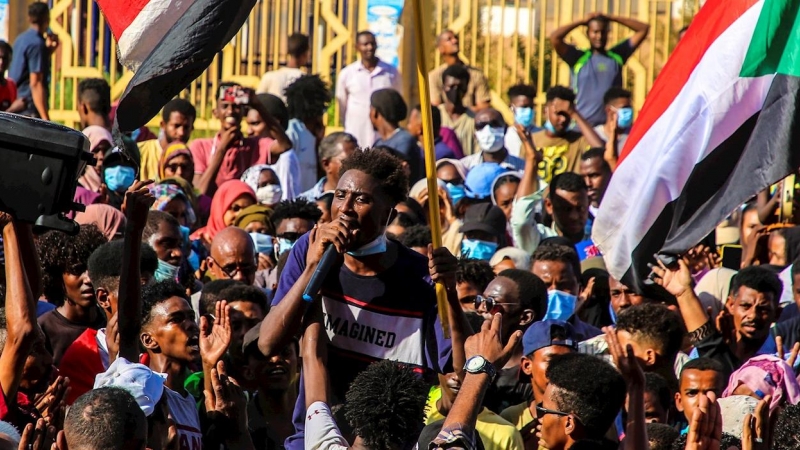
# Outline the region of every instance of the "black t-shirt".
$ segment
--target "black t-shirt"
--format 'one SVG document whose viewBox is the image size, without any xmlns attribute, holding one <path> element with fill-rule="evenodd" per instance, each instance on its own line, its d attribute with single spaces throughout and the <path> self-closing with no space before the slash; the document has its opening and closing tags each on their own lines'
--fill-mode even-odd
<svg viewBox="0 0 800 450">
<path fill-rule="evenodd" d="M 52 354 L 55 367 L 59 365 L 62 358 L 68 347 L 79 338 L 88 327 L 96 330 L 104 327 L 106 323 L 104 314 L 98 309 L 97 317 L 94 323 L 87 325 L 74 323 L 65 318 L 57 309 L 47 312 L 38 318 L 38 323 L 45 335 L 45 346 Z"/>
<path fill-rule="evenodd" d="M 520 379 L 520 366 L 499 370 L 497 377 L 487 392 L 484 399 L 484 406 L 495 413 L 499 414 L 505 409 L 509 407 L 524 402 L 529 402 L 532 398 L 532 387 L 530 383 Z"/>
</svg>

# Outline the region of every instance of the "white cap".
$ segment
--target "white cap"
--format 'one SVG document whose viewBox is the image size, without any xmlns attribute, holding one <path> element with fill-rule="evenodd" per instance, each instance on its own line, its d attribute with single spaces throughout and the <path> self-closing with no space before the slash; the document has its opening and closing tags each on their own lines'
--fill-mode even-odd
<svg viewBox="0 0 800 450">
<path fill-rule="evenodd" d="M 164 384 L 167 378 L 166 374 L 155 372 L 145 365 L 137 363 L 132 363 L 122 357 L 118 357 L 105 372 L 97 375 L 94 384 L 95 389 L 108 386 L 115 386 L 126 390 L 132 395 L 146 416 L 150 416 L 155 411 L 155 406 L 162 397 L 164 390 Z"/>
</svg>

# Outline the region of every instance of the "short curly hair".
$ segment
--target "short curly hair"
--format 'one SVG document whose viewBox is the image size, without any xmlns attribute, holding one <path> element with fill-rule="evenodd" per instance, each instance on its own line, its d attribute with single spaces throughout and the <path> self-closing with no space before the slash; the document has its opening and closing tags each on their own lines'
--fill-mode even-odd
<svg viewBox="0 0 800 450">
<path fill-rule="evenodd" d="M 617 319 L 616 327 L 617 331 L 626 331 L 631 334 L 632 338 L 637 341 L 643 340 L 653 345 L 671 364 L 674 360 L 681 348 L 685 332 L 681 319 L 676 312 L 670 310 L 664 305 L 652 303 L 645 303 L 627 308 L 621 312 Z"/>
<path fill-rule="evenodd" d="M 358 170 L 367 174 L 378 180 L 382 190 L 393 202 L 393 206 L 407 198 L 409 186 L 409 180 L 403 169 L 401 160 L 384 152 L 367 150 L 363 151 L 357 151 L 343 161 L 340 171 L 340 177 L 350 170 Z"/>
<path fill-rule="evenodd" d="M 49 302 L 59 306 L 65 302 L 65 295 L 62 276 L 67 273 L 75 275 L 79 275 L 87 271 L 88 261 L 92 253 L 102 245 L 108 242 L 96 225 L 81 225 L 79 233 L 73 237 L 58 231 L 49 231 L 37 239 L 36 246 L 42 270 L 43 293 Z"/>
<path fill-rule="evenodd" d="M 302 197 L 299 197 L 292 200 L 284 200 L 274 206 L 272 214 L 270 218 L 274 228 L 277 229 L 282 221 L 286 219 L 299 218 L 316 224 L 323 215 L 316 203 L 308 200 Z"/>
<path fill-rule="evenodd" d="M 144 288 L 142 294 L 142 321 L 141 326 L 143 328 L 151 323 L 153 319 L 152 311 L 155 306 L 173 297 L 179 297 L 184 299 L 188 302 L 190 300 L 186 293 L 186 289 L 172 279 L 154 283 Z"/>
<path fill-rule="evenodd" d="M 375 449 L 386 449 L 397 447 L 408 449 L 413 448 L 424 425 L 424 411 L 429 389 L 427 384 L 416 376 L 411 367 L 387 360 L 383 360 L 372 364 L 355 378 L 345 396 L 346 404 L 345 417 L 354 430 L 355 434 L 363 439 L 367 447 Z"/>
<path fill-rule="evenodd" d="M 289 117 L 303 121 L 318 119 L 325 113 L 332 99 L 332 94 L 328 85 L 321 79 L 319 75 L 304 75 L 285 88 L 284 93 L 288 108 Z"/>
<path fill-rule="evenodd" d="M 558 244 L 546 244 L 544 245 L 539 245 L 532 255 L 532 264 L 536 261 L 554 261 L 561 262 L 571 267 L 579 283 L 581 274 L 580 261 L 578 254 L 574 247 Z"/>
<path fill-rule="evenodd" d="M 800 405 L 786 405 L 778 414 L 777 422 L 774 433 L 773 446 L 773 450 L 795 450 L 800 449 Z"/>
<path fill-rule="evenodd" d="M 620 373 L 609 363 L 595 356 L 577 353 L 554 355 L 545 373 L 553 392 L 551 399 L 556 405 L 558 410 L 577 416 L 586 430 L 587 438 L 594 439 L 604 436 L 625 402 L 627 387 Z"/>
<path fill-rule="evenodd" d="M 405 246 L 410 248 L 417 247 L 422 247 L 426 248 L 432 243 L 431 230 L 427 225 L 413 225 L 406 228 L 405 232 L 398 236 L 398 241 Z"/>
<path fill-rule="evenodd" d="M 490 264 L 486 261 L 476 259 L 461 257 L 458 262 L 458 266 L 456 274 L 456 278 L 457 283 L 463 283 L 468 282 L 473 283 L 479 292 L 483 292 L 491 281 L 495 278 L 495 274 Z"/>
</svg>

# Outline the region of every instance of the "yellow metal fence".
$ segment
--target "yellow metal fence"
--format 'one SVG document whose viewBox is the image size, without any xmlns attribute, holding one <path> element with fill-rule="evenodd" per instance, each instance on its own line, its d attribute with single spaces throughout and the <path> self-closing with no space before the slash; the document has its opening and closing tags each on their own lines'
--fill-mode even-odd
<svg viewBox="0 0 800 450">
<path fill-rule="evenodd" d="M 454 30 L 460 38 L 463 59 L 484 70 L 489 79 L 494 105 L 507 114 L 505 90 L 517 83 L 531 83 L 537 88 L 537 118 L 541 118 L 545 89 L 555 84 L 568 84 L 569 68 L 557 58 L 546 37 L 557 27 L 583 18 L 594 11 L 634 18 L 650 24 L 650 36 L 628 62 L 623 75 L 624 84 L 633 91 L 635 109 L 641 107 L 645 96 L 676 42 L 678 30 L 698 11 L 700 0 L 428 0 L 433 10 L 433 22 L 427 25 L 427 34 L 431 42 L 444 29 Z M 213 95 L 220 81 L 232 80 L 255 88 L 263 72 L 280 67 L 286 60 L 286 40 L 291 33 L 298 32 L 310 35 L 312 44 L 312 71 L 333 84 L 341 68 L 355 60 L 354 42 L 357 31 L 367 28 L 366 15 L 367 0 L 260 0 L 236 38 L 228 45 L 204 74 L 185 89 L 181 95 L 191 100 L 198 109 L 196 128 L 201 133 L 218 129 L 219 123 L 212 117 Z M 55 54 L 50 93 L 51 118 L 71 126 L 77 126 L 77 86 L 81 79 L 104 76 L 111 85 L 112 99 L 116 100 L 123 92 L 132 74 L 115 62 L 116 43 L 108 30 L 104 19 L 92 0 L 53 0 L 51 29 L 59 35 L 62 45 Z M 402 23 L 407 29 L 399 52 L 409 103 L 417 103 L 415 78 L 410 26 L 406 12 Z M 629 37 L 631 32 L 619 24 L 612 24 L 609 43 Z M 568 36 L 577 46 L 587 46 L 587 41 L 582 26 Z M 430 67 L 440 62 L 437 54 L 426 55 Z M 335 126 L 340 122 L 334 107 L 329 122 Z M 157 126 L 159 120 L 155 117 L 150 125 Z"/>
</svg>

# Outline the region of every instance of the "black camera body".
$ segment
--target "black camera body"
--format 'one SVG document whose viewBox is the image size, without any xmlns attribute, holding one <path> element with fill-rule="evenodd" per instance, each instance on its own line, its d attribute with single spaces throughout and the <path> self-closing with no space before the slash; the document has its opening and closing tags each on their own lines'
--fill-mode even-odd
<svg viewBox="0 0 800 450">
<path fill-rule="evenodd" d="M 72 211 L 84 211 L 84 206 L 73 201 L 78 178 L 82 175 L 87 164 L 94 165 L 95 160 L 89 150 L 90 145 L 87 137 L 79 131 L 54 123 L 0 111 L 0 210 L 11 214 L 15 219 L 34 224 L 35 228 L 55 229 L 71 234 L 78 233 L 78 224 L 66 218 L 65 213 Z"/>
</svg>

